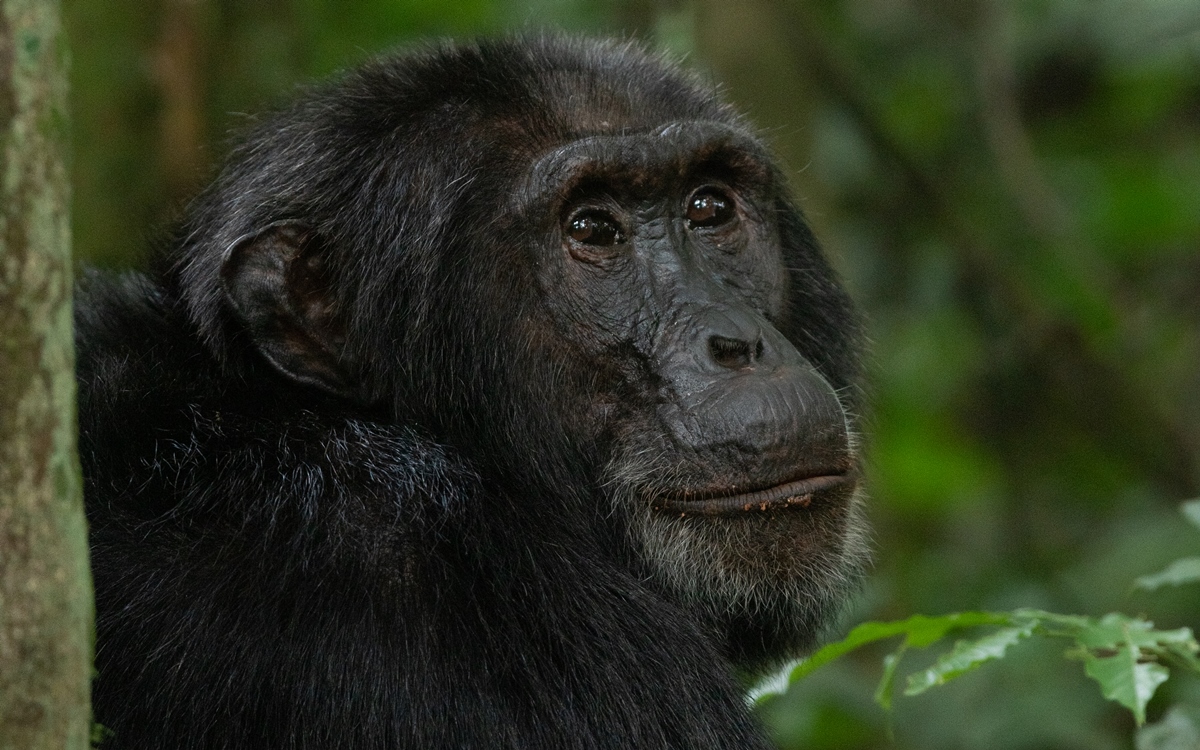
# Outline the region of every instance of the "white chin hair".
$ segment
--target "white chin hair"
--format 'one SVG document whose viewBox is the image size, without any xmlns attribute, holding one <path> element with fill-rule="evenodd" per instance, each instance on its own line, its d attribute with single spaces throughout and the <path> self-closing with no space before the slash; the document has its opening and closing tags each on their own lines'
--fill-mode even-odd
<svg viewBox="0 0 1200 750">
<path fill-rule="evenodd" d="M 858 583 L 869 561 L 869 542 L 862 510 L 864 494 L 859 487 L 848 500 L 824 512 L 803 508 L 764 513 L 752 511 L 740 516 L 681 516 L 652 510 L 650 501 L 638 492 L 636 483 L 610 484 L 616 512 L 628 519 L 629 538 L 653 578 L 680 602 L 719 625 L 734 620 L 763 620 L 795 627 L 788 640 L 807 648 L 839 613 Z M 620 477 L 629 480 L 628 464 Z M 655 477 L 661 484 L 662 472 Z"/>
</svg>

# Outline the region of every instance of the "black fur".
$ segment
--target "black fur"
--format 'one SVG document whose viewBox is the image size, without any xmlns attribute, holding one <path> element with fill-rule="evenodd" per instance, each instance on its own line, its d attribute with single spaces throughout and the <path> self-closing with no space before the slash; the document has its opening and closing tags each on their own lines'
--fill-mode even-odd
<svg viewBox="0 0 1200 750">
<path fill-rule="evenodd" d="M 155 273 L 85 280 L 77 309 L 82 442 L 98 613 L 95 718 L 114 732 L 105 748 L 762 748 L 768 745 L 744 705 L 734 668 L 759 666 L 808 646 L 855 576 L 860 556 L 854 498 L 840 496 L 802 522 L 811 548 L 743 574 L 755 591 L 709 606 L 705 591 L 740 585 L 737 572 L 694 590 L 658 574 L 631 530 L 640 517 L 616 509 L 631 455 L 655 452 L 644 438 L 663 378 L 633 342 L 604 343 L 599 334 L 559 335 L 569 315 L 536 253 L 561 217 L 539 215 L 526 196 L 529 165 L 566 143 L 595 134 L 646 133 L 672 123 L 716 123 L 754 141 L 740 120 L 703 85 L 634 47 L 543 38 L 443 48 L 378 61 L 306 95 L 250 132 L 212 187 L 198 199 Z M 854 312 L 775 173 L 764 175 L 756 215 L 781 252 L 781 302 L 753 301 L 853 411 L 858 352 Z M 311 277 L 286 276 L 317 302 L 300 312 L 272 308 L 271 242 L 312 260 Z M 228 281 L 244 247 L 252 252 L 243 287 Z M 310 339 L 278 322 L 302 319 L 325 333 Z M 793 606 L 774 606 L 776 588 L 787 588 Z M 695 460 L 719 478 L 737 471 Z"/>
</svg>

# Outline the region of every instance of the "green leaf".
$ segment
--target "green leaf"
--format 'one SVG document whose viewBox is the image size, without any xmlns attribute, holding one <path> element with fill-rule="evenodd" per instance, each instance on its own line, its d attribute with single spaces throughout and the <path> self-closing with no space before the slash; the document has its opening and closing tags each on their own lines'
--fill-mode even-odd
<svg viewBox="0 0 1200 750">
<path fill-rule="evenodd" d="M 906 625 L 906 645 L 916 648 L 924 648 L 940 640 L 953 630 L 984 625 L 1013 625 L 1012 616 L 1006 613 L 976 612 L 964 612 L 932 617 L 918 615 L 901 622 Z"/>
<path fill-rule="evenodd" d="M 1200 582 L 1200 557 L 1190 557 L 1176 560 L 1163 570 L 1157 573 L 1137 578 L 1134 584 L 1137 588 L 1148 590 L 1154 590 L 1164 585 L 1177 585 Z"/>
<path fill-rule="evenodd" d="M 1126 645 L 1131 648 L 1156 647 L 1172 643 L 1187 643 L 1194 640 L 1190 629 L 1184 628 L 1168 631 L 1154 630 L 1152 622 L 1117 613 L 1110 613 L 1098 620 L 1085 620 L 1086 624 L 1075 633 L 1074 637 L 1079 644 L 1088 649 L 1115 649 Z"/>
<path fill-rule="evenodd" d="M 887 655 L 884 659 L 884 665 L 883 674 L 874 696 L 875 701 L 886 711 L 890 711 L 893 703 L 895 680 L 898 665 L 907 649 L 907 643 L 900 646 L 897 650 Z"/>
<path fill-rule="evenodd" d="M 1168 668 L 1159 662 L 1200 673 L 1200 645 L 1190 629 L 1155 630 L 1152 622 L 1115 612 L 1098 619 L 1031 609 L 1021 609 L 1006 613 L 968 612 L 932 617 L 919 615 L 895 622 L 867 622 L 853 629 L 843 640 L 832 643 L 760 684 L 748 697 L 752 703 L 786 691 L 789 686 L 821 666 L 867 644 L 903 635 L 902 643 L 884 659 L 883 674 L 874 698 L 886 711 L 892 707 L 898 666 L 907 649 L 928 647 L 958 629 L 985 626 L 1000 626 L 996 631 L 977 639 L 960 641 L 929 668 L 908 678 L 905 695 L 916 695 L 980 667 L 984 662 L 1004 657 L 1008 647 L 1033 635 L 1069 639 L 1079 646 L 1066 655 L 1084 659 L 1087 674 L 1099 683 L 1105 696 L 1131 709 L 1139 725 L 1145 721 L 1145 707 L 1157 688 L 1169 675 Z"/>
<path fill-rule="evenodd" d="M 983 625 L 1012 625 L 1012 616 L 1004 613 L 974 612 L 964 612 L 933 617 L 917 615 L 904 620 L 892 622 L 867 622 L 856 627 L 842 640 L 828 644 L 792 668 L 788 682 L 795 682 L 827 663 L 847 653 L 870 643 L 902 635 L 906 636 L 905 641 L 906 646 L 923 648 L 939 640 L 952 630 Z"/>
<path fill-rule="evenodd" d="M 1102 658 L 1089 654 L 1085 655 L 1085 669 L 1087 674 L 1098 682 L 1105 697 L 1129 708 L 1133 713 L 1139 727 L 1145 722 L 1145 708 L 1158 686 L 1168 679 L 1169 673 L 1164 666 L 1154 663 L 1140 663 L 1138 659 L 1139 651 L 1129 645 L 1119 648 L 1116 655 Z"/>
<path fill-rule="evenodd" d="M 1028 637 L 1033 633 L 1036 623 L 1032 620 L 1018 626 L 1004 628 L 973 641 L 958 641 L 952 651 L 942 656 L 930 667 L 922 672 L 910 675 L 908 679 L 905 695 L 911 696 L 920 694 L 932 687 L 943 684 L 977 668 L 987 661 L 1003 658 L 1007 648 Z"/>
<path fill-rule="evenodd" d="M 802 679 L 820 667 L 846 654 L 871 643 L 905 635 L 902 647 L 897 653 L 897 662 L 903 650 L 909 647 L 923 648 L 939 640 L 952 630 L 983 625 L 1011 625 L 1014 621 L 1012 615 L 1006 613 L 964 612 L 932 617 L 917 615 L 904 620 L 891 622 L 867 622 L 855 627 L 844 639 L 830 643 L 803 660 L 790 664 L 780 671 L 765 678 L 748 692 L 747 699 L 752 705 L 784 693 L 789 685 Z"/>
<path fill-rule="evenodd" d="M 1200 497 L 1181 504 L 1181 511 L 1190 523 L 1200 529 Z"/>
<path fill-rule="evenodd" d="M 1200 658 L 1196 657 L 1200 650 L 1200 646 L 1194 638 L 1187 642 L 1165 644 L 1159 651 L 1163 657 L 1172 661 L 1184 668 L 1200 674 Z"/>
<path fill-rule="evenodd" d="M 1055 636 L 1072 636 L 1079 631 L 1093 625 L 1095 621 L 1091 618 L 1078 615 L 1067 615 L 1028 608 L 1015 610 L 1012 615 L 1014 622 L 1020 622 L 1033 621 L 1038 631 L 1044 635 Z"/>
</svg>

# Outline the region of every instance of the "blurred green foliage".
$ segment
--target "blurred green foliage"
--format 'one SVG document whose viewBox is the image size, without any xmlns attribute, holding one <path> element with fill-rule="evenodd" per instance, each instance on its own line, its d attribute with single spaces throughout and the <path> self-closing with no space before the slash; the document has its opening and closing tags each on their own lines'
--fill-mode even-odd
<svg viewBox="0 0 1200 750">
<path fill-rule="evenodd" d="M 433 36 L 465 36 L 533 26 L 640 37 L 710 74 L 759 126 L 788 164 L 795 191 L 869 319 L 873 343 L 868 448 L 877 567 L 852 619 L 1026 607 L 1093 615 L 1115 610 L 1144 615 L 1164 628 L 1200 625 L 1200 595 L 1193 586 L 1135 593 L 1133 581 L 1195 551 L 1195 535 L 1174 511 L 1179 501 L 1200 494 L 1200 6 L 1193 0 L 544 0 L 364 0 L 346 4 L 325 0 L 64 0 L 73 53 L 75 244 L 82 261 L 107 266 L 135 265 L 209 173 L 232 132 L 300 84 L 391 46 Z M 878 652 L 833 663 L 762 710 L 783 748 L 1130 749 L 1133 722 L 1058 658 L 1054 645 L 1033 643 L 933 693 L 898 700 L 890 722 L 871 698 L 879 677 Z M 1172 678 L 1148 706 L 1152 721 L 1176 703 L 1200 705 L 1200 684 Z"/>
<path fill-rule="evenodd" d="M 1130 709 L 1140 729 L 1146 723 L 1146 706 L 1160 685 L 1170 678 L 1172 669 L 1200 675 L 1200 647 L 1189 627 L 1157 631 L 1151 622 L 1114 612 L 1098 618 L 1059 614 L 1030 609 L 1020 609 L 1009 612 L 961 612 L 932 617 L 918 614 L 900 621 L 863 623 L 855 627 L 844 639 L 830 643 L 760 683 L 749 694 L 756 704 L 776 698 L 817 669 L 868 644 L 890 641 L 897 645 L 883 660 L 881 677 L 874 700 L 886 711 L 891 711 L 898 688 L 900 664 L 910 649 L 925 649 L 935 645 L 946 646 L 933 664 L 922 671 L 909 673 L 902 689 L 904 696 L 916 696 L 957 679 L 1009 654 L 1009 649 L 1034 636 L 1067 640 L 1071 645 L 1063 656 L 1083 662 L 1086 674 L 1096 680 L 1104 696 Z M 1181 571 L 1176 564 L 1166 571 L 1175 586 L 1200 581 L 1200 570 Z M 1138 587 L 1155 589 L 1160 582 L 1141 578 Z M 977 631 L 973 639 L 958 639 L 964 630 Z M 946 644 L 952 634 L 956 639 L 952 647 Z"/>
</svg>

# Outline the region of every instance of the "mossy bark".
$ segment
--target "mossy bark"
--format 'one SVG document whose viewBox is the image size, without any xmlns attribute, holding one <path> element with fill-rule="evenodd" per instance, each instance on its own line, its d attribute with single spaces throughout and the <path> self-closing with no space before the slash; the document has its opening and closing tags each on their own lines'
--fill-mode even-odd
<svg viewBox="0 0 1200 750">
<path fill-rule="evenodd" d="M 0 750 L 87 749 L 91 730 L 89 702 L 93 622 L 93 608 L 76 441 L 75 392 L 72 339 L 69 192 L 64 156 L 66 139 L 66 60 L 58 0 L 0 0 Z"/>
</svg>

